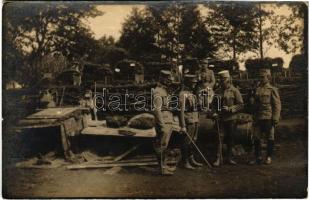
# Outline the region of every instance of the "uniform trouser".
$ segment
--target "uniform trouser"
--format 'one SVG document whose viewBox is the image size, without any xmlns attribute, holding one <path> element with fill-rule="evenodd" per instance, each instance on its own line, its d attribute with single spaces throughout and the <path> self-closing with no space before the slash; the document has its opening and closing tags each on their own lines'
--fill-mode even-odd
<svg viewBox="0 0 309 200">
<path fill-rule="evenodd" d="M 167 153 L 167 148 L 171 137 L 172 131 L 172 125 L 170 124 L 164 124 L 163 127 L 160 127 L 156 126 L 157 137 L 155 139 L 154 145 L 154 149 L 158 158 L 161 168 L 163 164 L 164 165 L 165 165 L 165 161 L 164 163 Z"/>
<path fill-rule="evenodd" d="M 268 139 L 267 140 L 267 156 L 272 156 L 273 152 L 274 140 L 274 128 L 272 122 L 272 120 L 268 119 L 264 119 L 266 120 L 258 120 L 255 125 L 254 135 L 254 139 L 255 155 L 257 158 L 262 156 L 261 140 L 264 138 Z"/>
<path fill-rule="evenodd" d="M 231 120 L 232 121 L 223 121 L 222 124 L 222 128 L 224 135 L 224 139 L 227 145 L 227 158 L 230 159 L 232 158 L 232 149 L 234 145 L 234 133 L 236 130 L 236 125 L 235 121 Z"/>
<path fill-rule="evenodd" d="M 192 123 L 187 125 L 186 130 L 187 128 L 187 133 L 190 137 L 190 138 L 187 136 L 184 137 L 183 143 L 181 148 L 181 152 L 183 161 L 187 160 L 192 154 L 193 156 L 194 147 L 192 143 L 191 139 L 195 142 L 197 141 L 198 133 L 198 123 L 196 122 L 197 123 Z"/>
</svg>

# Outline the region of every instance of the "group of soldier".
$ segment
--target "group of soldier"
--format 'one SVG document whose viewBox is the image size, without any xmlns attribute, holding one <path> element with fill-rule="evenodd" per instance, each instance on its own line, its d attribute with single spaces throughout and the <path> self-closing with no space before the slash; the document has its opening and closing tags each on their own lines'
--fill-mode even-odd
<svg viewBox="0 0 309 200">
<path fill-rule="evenodd" d="M 272 160 L 274 145 L 274 128 L 279 122 L 281 107 L 280 97 L 277 89 L 270 84 L 271 77 L 271 73 L 269 69 L 261 69 L 258 75 L 258 79 L 259 83 L 255 90 L 254 94 L 248 103 L 244 101 L 240 92 L 233 84 L 229 71 L 225 70 L 218 73 L 219 80 L 217 82 L 213 71 L 208 68 L 207 60 L 201 62 L 199 72 L 183 75 L 182 88 L 178 91 L 172 91 L 171 86 L 173 79 L 172 72 L 165 70 L 161 70 L 158 84 L 154 91 L 154 114 L 156 122 L 156 130 L 158 134 L 154 144 L 154 148 L 156 152 L 160 166 L 160 172 L 164 175 L 172 175 L 176 168 L 168 163 L 167 156 L 169 152 L 170 139 L 174 130 L 172 125 L 176 122 L 180 127 L 179 133 L 183 136 L 180 142 L 181 156 L 182 163 L 184 168 L 193 170 L 203 166 L 194 156 L 194 152 L 198 151 L 206 162 L 207 161 L 196 145 L 199 131 L 199 122 L 201 110 L 196 109 L 199 102 L 195 97 L 198 97 L 198 92 L 202 90 L 213 91 L 220 97 L 220 112 L 215 112 L 213 116 L 217 116 L 216 119 L 220 119 L 219 123 L 225 139 L 227 148 L 225 163 L 232 165 L 237 164 L 233 157 L 234 135 L 237 125 L 235 116 L 243 110 L 245 104 L 253 104 L 253 117 L 254 121 L 253 130 L 253 143 L 255 155 L 255 159 L 251 160 L 248 164 L 271 164 Z M 176 112 L 170 109 L 169 104 L 170 96 L 177 95 L 179 98 L 179 105 L 180 111 Z M 265 160 L 262 156 L 261 139 L 267 139 L 267 153 Z M 224 162 L 218 150 L 217 158 L 212 165 L 217 167 Z"/>
</svg>

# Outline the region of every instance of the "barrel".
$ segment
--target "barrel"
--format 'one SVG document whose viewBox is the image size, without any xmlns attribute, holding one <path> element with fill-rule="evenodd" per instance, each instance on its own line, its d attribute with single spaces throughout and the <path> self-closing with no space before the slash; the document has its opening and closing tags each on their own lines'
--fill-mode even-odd
<svg viewBox="0 0 309 200">
<path fill-rule="evenodd" d="M 234 140 L 235 144 L 247 144 L 251 142 L 253 131 L 252 132 L 253 123 L 252 116 L 249 114 L 243 113 L 239 113 L 235 116 L 236 124 L 236 129 L 234 133 Z M 208 115 L 201 114 L 200 116 L 199 133 L 203 138 L 205 137 L 209 139 L 209 140 L 213 140 L 217 138 L 214 136 L 217 132 L 217 128 L 214 120 L 206 116 Z M 216 142 L 218 141 L 213 141 Z"/>
</svg>

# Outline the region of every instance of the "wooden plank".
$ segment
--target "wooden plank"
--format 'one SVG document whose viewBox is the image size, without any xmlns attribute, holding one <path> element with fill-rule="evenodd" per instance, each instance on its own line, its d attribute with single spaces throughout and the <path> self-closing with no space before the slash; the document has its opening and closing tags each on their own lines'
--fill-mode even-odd
<svg viewBox="0 0 309 200">
<path fill-rule="evenodd" d="M 61 108 L 57 107 L 59 108 L 48 108 L 33 114 L 25 118 L 28 119 L 36 119 L 40 118 L 47 119 L 58 119 L 66 116 L 77 110 L 79 110 L 79 107 L 75 107 Z"/>
<path fill-rule="evenodd" d="M 17 126 L 20 127 L 24 126 L 27 127 L 29 126 L 31 129 L 31 126 L 49 126 L 54 125 L 57 121 L 57 119 L 24 119 L 19 121 Z"/>
<path fill-rule="evenodd" d="M 119 128 L 112 128 L 101 126 L 97 127 L 88 127 L 82 130 L 81 134 L 86 135 L 93 135 L 112 136 L 121 136 L 140 137 L 144 137 L 149 138 L 156 137 L 156 133 L 155 128 L 143 130 L 141 129 L 136 129 L 127 127 Z M 129 135 L 122 134 L 120 134 L 121 130 L 123 134 L 123 132 L 128 132 Z M 132 133 L 134 133 L 134 135 L 130 135 Z"/>
<path fill-rule="evenodd" d="M 115 162 L 121 160 L 122 159 L 132 152 L 136 150 L 140 145 L 141 144 L 134 146 L 126 151 L 122 154 L 118 156 L 114 159 Z"/>
<path fill-rule="evenodd" d="M 140 144 L 135 146 L 134 146 L 126 151 L 122 154 L 113 159 L 114 162 L 116 162 L 122 159 L 135 150 L 140 146 Z M 121 171 L 122 168 L 120 167 L 114 167 L 110 169 L 103 174 L 114 174 L 120 171 Z"/>
<path fill-rule="evenodd" d="M 103 160 L 92 161 L 85 163 L 85 165 L 92 164 L 106 164 L 121 163 L 128 163 L 143 162 L 150 162 L 155 161 L 158 159 L 154 157 L 150 158 L 147 158 L 137 159 L 121 160 L 116 162 L 112 160 L 105 160 L 101 161 Z"/>
<path fill-rule="evenodd" d="M 20 125 L 16 127 L 14 127 L 15 130 L 28 129 L 44 128 L 51 127 L 56 127 L 60 125 L 61 124 L 56 123 L 52 124 L 48 123 L 49 124 L 32 125 Z"/>
<path fill-rule="evenodd" d="M 106 120 L 99 121 L 97 120 L 90 120 L 86 123 L 88 123 L 88 126 L 94 127 L 101 126 L 105 126 L 106 128 Z"/>
<path fill-rule="evenodd" d="M 143 166 L 149 166 L 158 165 L 158 162 L 156 161 L 150 161 L 148 162 L 123 162 L 111 163 L 93 164 L 85 164 L 71 165 L 66 167 L 66 168 L 71 170 L 78 169 L 93 169 L 102 168 L 119 167 L 126 167 Z M 174 164 L 177 162 L 173 161 L 168 161 L 168 164 Z"/>
<path fill-rule="evenodd" d="M 106 164 L 123 163 L 128 163 L 145 162 L 152 162 L 157 161 L 157 158 L 153 157 L 154 158 L 149 158 L 137 159 L 121 160 L 116 162 L 112 160 L 101 160 L 91 161 L 81 164 L 84 165 L 95 165 Z M 71 165 L 74 166 L 76 165 Z"/>
</svg>

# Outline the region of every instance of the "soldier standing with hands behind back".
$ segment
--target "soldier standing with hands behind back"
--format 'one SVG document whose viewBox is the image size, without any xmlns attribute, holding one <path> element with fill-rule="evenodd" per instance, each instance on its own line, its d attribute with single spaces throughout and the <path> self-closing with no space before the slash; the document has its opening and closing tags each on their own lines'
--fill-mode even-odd
<svg viewBox="0 0 309 200">
<path fill-rule="evenodd" d="M 278 89 L 270 84 L 271 77 L 271 73 L 269 69 L 261 69 L 259 72 L 259 80 L 260 82 L 258 87 L 257 87 L 254 99 L 255 115 L 255 128 L 254 138 L 255 160 L 250 162 L 250 164 L 261 164 L 263 160 L 262 157 L 262 151 L 261 144 L 262 134 L 265 134 L 267 141 L 267 154 L 265 164 L 271 164 L 272 160 L 272 156 L 274 147 L 274 127 L 278 124 L 280 116 L 281 108 L 281 103 L 279 94 Z"/>
<path fill-rule="evenodd" d="M 159 162 L 162 175 L 172 175 L 175 169 L 167 165 L 167 149 L 170 139 L 172 132 L 173 114 L 170 110 L 168 105 L 170 93 L 169 88 L 171 80 L 171 72 L 166 70 L 160 70 L 159 82 L 156 88 L 154 89 L 153 94 L 154 109 L 153 111 L 154 117 L 155 115 L 157 137 L 154 144 L 154 148 Z"/>
</svg>

